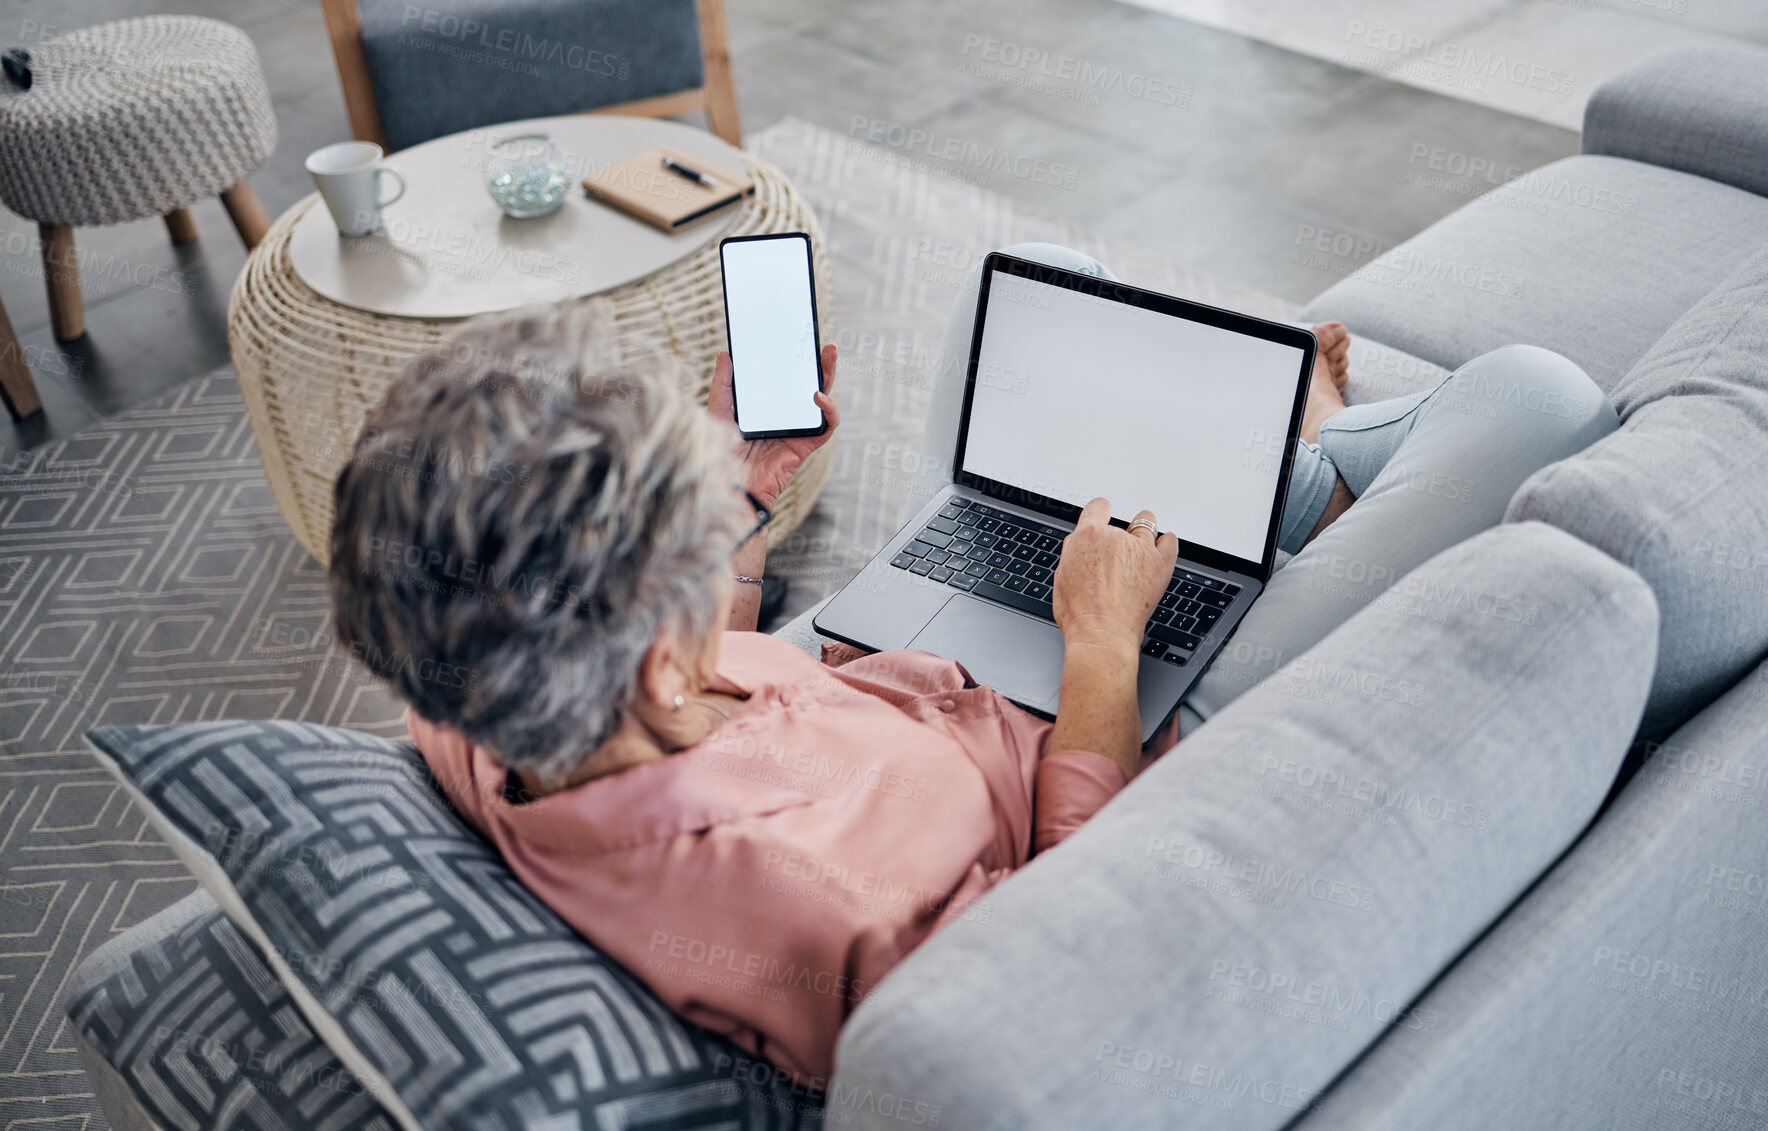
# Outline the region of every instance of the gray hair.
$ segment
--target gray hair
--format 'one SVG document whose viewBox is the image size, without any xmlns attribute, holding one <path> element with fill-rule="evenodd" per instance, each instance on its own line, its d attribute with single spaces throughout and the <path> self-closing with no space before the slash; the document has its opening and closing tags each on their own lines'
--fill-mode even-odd
<svg viewBox="0 0 1768 1131">
<path fill-rule="evenodd" d="M 558 781 L 616 732 L 633 700 L 641 660 L 662 632 L 673 629 L 698 640 L 712 628 L 723 572 L 743 530 L 733 499 L 739 476 L 729 434 L 686 394 L 684 367 L 665 356 L 618 357 L 607 308 L 594 303 L 530 308 L 477 318 L 406 366 L 372 415 L 337 481 L 329 574 L 339 641 L 430 721 L 450 726 L 492 751 L 506 765 Z"/>
</svg>

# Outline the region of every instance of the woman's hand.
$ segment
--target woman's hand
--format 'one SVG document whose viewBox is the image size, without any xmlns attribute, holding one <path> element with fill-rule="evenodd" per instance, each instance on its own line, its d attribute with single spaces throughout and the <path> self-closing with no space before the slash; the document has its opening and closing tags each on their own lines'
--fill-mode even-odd
<svg viewBox="0 0 1768 1131">
<path fill-rule="evenodd" d="M 1179 545 L 1171 533 L 1155 537 L 1149 529 L 1122 530 L 1111 525 L 1109 502 L 1097 497 L 1084 507 L 1076 528 L 1063 542 L 1053 588 L 1053 612 L 1069 649 L 1078 645 L 1128 649 L 1132 655 L 1139 649 L 1145 625 L 1173 575 Z M 1156 519 L 1145 509 L 1135 519 L 1152 525 Z"/>
<path fill-rule="evenodd" d="M 820 358 L 824 388 L 813 396 L 828 425 L 820 435 L 811 436 L 739 441 L 738 451 L 745 467 L 746 487 L 766 505 L 772 507 L 786 483 L 808 457 L 832 438 L 839 424 L 839 410 L 832 396 L 836 373 L 837 349 L 833 343 L 823 346 Z M 708 401 L 708 410 L 717 419 L 735 424 L 735 405 L 732 387 L 732 364 L 727 352 L 719 351 Z"/>
<path fill-rule="evenodd" d="M 1053 611 L 1065 639 L 1060 705 L 1048 745 L 1052 751 L 1088 749 L 1114 761 L 1133 777 L 1140 764 L 1140 725 L 1137 696 L 1138 654 L 1145 624 L 1171 579 L 1178 551 L 1174 535 L 1153 536 L 1153 513 L 1143 510 L 1128 531 L 1111 526 L 1109 503 L 1097 497 L 1085 506 L 1075 530 L 1064 540 L 1054 582 Z"/>
</svg>

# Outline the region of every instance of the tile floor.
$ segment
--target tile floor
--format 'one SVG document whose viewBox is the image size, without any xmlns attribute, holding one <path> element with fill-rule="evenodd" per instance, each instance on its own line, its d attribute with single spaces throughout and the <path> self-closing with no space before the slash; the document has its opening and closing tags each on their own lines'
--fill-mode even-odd
<svg viewBox="0 0 1768 1131">
<path fill-rule="evenodd" d="M 1734 43 L 1768 48 L 1768 4 L 1758 0 L 1428 0 L 1130 0 L 1140 5 L 1405 83 L 1572 130 L 1578 130 L 1588 96 L 1602 81 L 1645 55 L 1668 45 Z"/>
<path fill-rule="evenodd" d="M 916 152 L 1022 204 L 1121 243 L 1134 242 L 1288 299 L 1302 302 L 1337 277 L 1294 260 L 1294 247 L 1315 230 L 1345 231 L 1386 245 L 1401 241 L 1489 186 L 1469 182 L 1462 191 L 1420 187 L 1406 176 L 1432 148 L 1525 169 L 1576 151 L 1576 133 L 1263 42 L 1255 29 L 1228 30 L 1113 0 L 728 0 L 741 105 L 746 128 L 757 131 L 791 113 L 833 131 Z M 245 256 L 217 201 L 193 208 L 203 239 L 194 247 L 173 249 L 158 219 L 77 233 L 86 261 L 87 336 L 62 348 L 49 333 L 34 224 L 0 211 L 0 291 L 38 378 L 47 412 L 24 422 L 0 421 L 0 461 L 226 363 L 225 302 Z M 311 191 L 301 160 L 307 152 L 348 133 L 316 0 L 0 0 L 0 45 L 26 44 L 61 29 L 164 10 L 212 15 L 242 26 L 259 44 L 282 130 L 278 150 L 252 181 L 272 216 Z M 1332 0 L 1333 11 L 1385 14 L 1397 0 Z M 1221 24 L 1232 5 L 1199 2 L 1192 15 Z M 1105 78 L 1082 87 L 1061 78 L 1082 71 Z"/>
</svg>

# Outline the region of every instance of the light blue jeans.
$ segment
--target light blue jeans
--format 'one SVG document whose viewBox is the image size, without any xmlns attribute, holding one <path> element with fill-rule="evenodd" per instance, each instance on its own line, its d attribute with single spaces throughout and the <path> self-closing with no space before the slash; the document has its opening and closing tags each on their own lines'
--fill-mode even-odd
<svg viewBox="0 0 1768 1131">
<path fill-rule="evenodd" d="M 1538 347 L 1515 345 L 1492 351 L 1464 364 L 1434 389 L 1395 399 L 1347 407 L 1323 424 L 1318 445 L 1299 441 L 1280 532 L 1280 546 L 1296 555 L 1276 574 L 1180 707 L 1184 734 L 1314 644 L 1433 555 L 1501 521 L 1513 493 L 1534 471 L 1579 452 L 1618 427 L 1618 416 L 1604 394 L 1578 366 L 1562 356 Z M 980 277 L 977 267 L 961 292 L 945 332 L 925 440 L 927 452 L 953 452 Z M 1055 244 L 1025 243 L 1003 249 L 1007 254 L 1107 279 L 1116 278 L 1093 257 Z M 1301 545 L 1323 512 L 1340 477 L 1357 501 L 1312 543 Z"/>
</svg>

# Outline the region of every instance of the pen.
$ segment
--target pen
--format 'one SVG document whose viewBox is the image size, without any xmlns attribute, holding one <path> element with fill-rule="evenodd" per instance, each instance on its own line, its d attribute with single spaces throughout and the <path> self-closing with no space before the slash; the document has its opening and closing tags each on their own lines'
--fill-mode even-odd
<svg viewBox="0 0 1768 1131">
<path fill-rule="evenodd" d="M 705 173 L 665 155 L 661 158 L 663 166 L 680 176 L 695 181 L 705 187 L 711 188 L 716 187 L 716 181 L 712 177 Z"/>
</svg>

